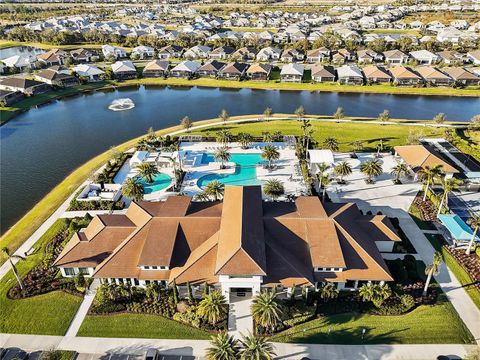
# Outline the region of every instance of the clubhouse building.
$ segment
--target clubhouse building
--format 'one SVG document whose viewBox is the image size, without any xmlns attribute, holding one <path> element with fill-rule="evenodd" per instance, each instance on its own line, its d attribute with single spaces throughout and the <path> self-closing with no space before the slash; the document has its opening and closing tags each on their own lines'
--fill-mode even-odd
<svg viewBox="0 0 480 360">
<path fill-rule="evenodd" d="M 87 227 L 73 236 L 55 262 L 64 276 L 74 276 L 80 272 L 105 282 L 128 283 L 135 286 L 144 286 L 154 281 L 165 286 L 174 282 L 181 287 L 188 282 L 198 291 L 205 283 L 222 289 L 224 295 L 235 292 L 257 292 L 263 287 L 276 287 L 280 290 L 296 285 L 314 288 L 326 282 L 334 282 L 339 289 L 355 289 L 363 283 L 394 281 L 380 253 L 392 251 L 394 243 L 400 239 L 388 218 L 382 215 L 363 215 L 354 203 L 321 203 L 318 197 L 310 196 L 298 197 L 295 202 L 263 202 L 261 186 L 226 186 L 223 202 L 195 202 L 188 196 L 172 196 L 162 202 L 133 202 L 124 215 L 100 215 L 95 217 Z"/>
</svg>

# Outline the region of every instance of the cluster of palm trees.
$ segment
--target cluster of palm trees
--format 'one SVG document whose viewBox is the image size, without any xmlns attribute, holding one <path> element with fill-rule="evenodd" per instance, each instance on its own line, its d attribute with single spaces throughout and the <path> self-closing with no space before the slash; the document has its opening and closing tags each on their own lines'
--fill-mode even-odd
<svg viewBox="0 0 480 360">
<path fill-rule="evenodd" d="M 227 332 L 223 332 L 211 337 L 210 346 L 207 350 L 206 355 L 208 360 L 272 360 L 276 354 L 275 353 L 272 344 L 263 337 L 257 337 L 251 334 L 243 335 L 241 340 L 237 340 L 233 336 L 229 336 Z"/>
<path fill-rule="evenodd" d="M 136 168 L 138 172 L 137 176 L 127 178 L 122 187 L 122 195 L 127 197 L 135 201 L 141 201 L 145 193 L 144 185 L 141 182 L 142 177 L 146 183 L 153 183 L 155 176 L 159 174 L 159 172 L 155 164 L 148 162 L 143 162 L 138 164 Z"/>
<path fill-rule="evenodd" d="M 217 201 L 222 199 L 224 194 L 224 184 L 217 180 L 213 180 L 206 185 L 202 192 L 201 192 L 196 195 L 196 199 L 200 201 Z"/>
<path fill-rule="evenodd" d="M 391 296 L 392 292 L 390 288 L 387 284 L 363 284 L 359 289 L 359 294 L 363 301 L 369 301 L 373 303 L 377 308 L 380 308 L 386 299 L 387 299 Z"/>
</svg>

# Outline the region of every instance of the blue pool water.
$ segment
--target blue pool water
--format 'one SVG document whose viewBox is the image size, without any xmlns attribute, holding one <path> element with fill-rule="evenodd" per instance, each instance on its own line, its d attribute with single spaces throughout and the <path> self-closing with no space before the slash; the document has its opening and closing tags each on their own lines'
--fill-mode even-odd
<svg viewBox="0 0 480 360">
<path fill-rule="evenodd" d="M 168 175 L 163 173 L 158 173 L 154 178 L 154 182 L 149 184 L 150 183 L 146 183 L 145 179 L 141 178 L 140 181 L 144 188 L 145 192 L 145 194 L 150 194 L 150 193 L 162 190 L 168 187 L 171 183 L 172 179 Z"/>
<path fill-rule="evenodd" d="M 217 180 L 226 185 L 257 185 L 261 184 L 261 181 L 257 179 L 256 172 L 256 167 L 263 162 L 260 154 L 240 154 L 231 154 L 230 162 L 236 163 L 235 173 L 231 174 L 209 174 L 202 177 L 198 180 L 198 186 L 201 188 L 205 187 L 211 181 Z M 204 154 L 202 158 L 202 163 L 206 164 L 215 161 L 213 154 Z"/>
</svg>

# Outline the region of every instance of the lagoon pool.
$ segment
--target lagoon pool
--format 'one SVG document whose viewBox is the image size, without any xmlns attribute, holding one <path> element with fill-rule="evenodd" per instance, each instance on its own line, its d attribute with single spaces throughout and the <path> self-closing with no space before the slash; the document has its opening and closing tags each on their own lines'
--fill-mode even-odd
<svg viewBox="0 0 480 360">
<path fill-rule="evenodd" d="M 149 184 L 144 180 L 146 179 L 141 178 L 140 181 L 144 188 L 145 194 L 149 194 L 158 191 L 162 190 L 170 186 L 172 180 L 171 177 L 166 174 L 162 173 L 158 173 L 154 178 L 154 182 Z"/>
<path fill-rule="evenodd" d="M 256 173 L 256 169 L 259 164 L 263 162 L 260 154 L 240 154 L 231 154 L 230 162 L 236 163 L 235 172 L 232 174 L 209 174 L 202 177 L 198 180 L 197 185 L 201 188 L 203 188 L 212 181 L 217 180 L 226 185 L 260 185 L 261 181 L 257 179 Z M 202 160 L 203 165 L 215 161 L 213 154 L 209 153 L 203 155 Z"/>
</svg>

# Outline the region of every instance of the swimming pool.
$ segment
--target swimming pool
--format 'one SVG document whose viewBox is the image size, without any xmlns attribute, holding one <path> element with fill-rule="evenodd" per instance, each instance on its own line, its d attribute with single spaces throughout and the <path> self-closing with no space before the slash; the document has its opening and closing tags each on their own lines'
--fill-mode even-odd
<svg viewBox="0 0 480 360">
<path fill-rule="evenodd" d="M 235 172 L 232 174 L 209 174 L 200 178 L 197 183 L 200 188 L 204 188 L 211 181 L 217 180 L 226 185 L 260 185 L 261 181 L 257 179 L 256 172 L 256 168 L 258 164 L 263 162 L 260 154 L 234 154 L 231 154 L 230 162 L 236 163 Z M 203 165 L 215 161 L 213 154 L 209 153 L 203 155 L 202 160 Z"/>
<path fill-rule="evenodd" d="M 145 194 L 149 194 L 158 191 L 162 190 L 166 188 L 170 185 L 172 180 L 171 177 L 166 174 L 162 173 L 160 173 L 155 176 L 154 177 L 154 182 L 149 184 L 150 183 L 146 183 L 145 179 L 141 178 L 140 181 L 144 188 L 144 190 Z"/>
</svg>

